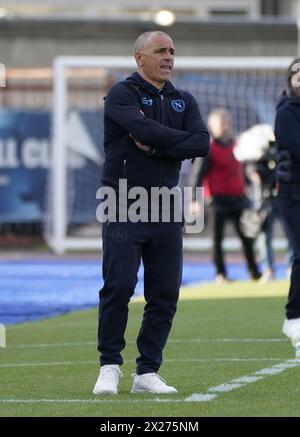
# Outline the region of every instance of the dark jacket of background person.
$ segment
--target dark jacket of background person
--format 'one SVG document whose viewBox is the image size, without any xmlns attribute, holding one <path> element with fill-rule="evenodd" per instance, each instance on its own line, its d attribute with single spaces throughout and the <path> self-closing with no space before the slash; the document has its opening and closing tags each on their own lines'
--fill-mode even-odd
<svg viewBox="0 0 300 437">
<path fill-rule="evenodd" d="M 276 170 L 279 187 L 280 192 L 298 193 L 300 196 L 300 98 L 295 95 L 289 97 L 284 93 L 278 105 L 275 126 L 275 134 L 278 151 L 277 170 Z"/>
<path fill-rule="evenodd" d="M 168 81 L 161 91 L 142 78 L 138 73 L 134 73 L 127 79 L 114 85 L 110 90 L 105 100 L 105 131 L 104 146 L 106 157 L 103 172 L 102 183 L 113 187 L 117 189 L 120 178 L 127 178 L 129 186 L 141 186 L 146 188 L 166 186 L 170 188 L 176 186 L 178 182 L 182 160 L 207 155 L 210 147 L 208 131 L 203 121 L 197 104 L 193 96 L 186 91 L 178 90 Z M 129 133 L 138 141 L 152 147 L 151 153 L 146 153 L 137 148 Z"/>
<path fill-rule="evenodd" d="M 281 213 L 287 229 L 290 243 L 292 247 L 293 255 L 291 279 L 288 301 L 286 307 L 286 319 L 299 319 L 298 331 L 296 338 L 300 339 L 300 230 L 299 226 L 300 210 L 300 99 L 295 92 L 290 92 L 290 97 L 284 93 L 277 109 L 275 124 L 275 134 L 278 151 L 277 176 L 279 185 L 278 194 L 278 200 Z M 292 331 L 290 331 L 290 325 L 287 323 L 283 328 L 283 332 L 287 335 L 292 338 Z"/>
</svg>

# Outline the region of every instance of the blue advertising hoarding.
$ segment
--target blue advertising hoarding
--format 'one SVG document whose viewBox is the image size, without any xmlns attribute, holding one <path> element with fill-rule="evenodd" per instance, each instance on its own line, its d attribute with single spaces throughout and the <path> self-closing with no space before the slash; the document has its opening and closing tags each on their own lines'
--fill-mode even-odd
<svg viewBox="0 0 300 437">
<path fill-rule="evenodd" d="M 28 112 L 13 110 L 0 110 L 0 222 L 33 222 L 42 220 L 44 209 L 46 180 L 50 157 L 49 150 L 49 136 L 50 116 L 49 112 Z"/>
<path fill-rule="evenodd" d="M 51 144 L 50 137 L 51 115 L 48 111 L 0 110 L 0 223 L 37 222 L 42 222 L 46 211 L 48 184 L 48 173 L 51 162 Z M 71 111 L 68 115 L 65 134 L 68 145 L 68 190 L 71 194 L 72 210 L 68 209 L 69 218 L 71 223 L 81 223 L 95 218 L 96 205 L 96 192 L 100 185 L 101 173 L 101 164 L 103 160 L 102 138 L 103 134 L 102 112 L 98 109 L 87 111 Z"/>
</svg>

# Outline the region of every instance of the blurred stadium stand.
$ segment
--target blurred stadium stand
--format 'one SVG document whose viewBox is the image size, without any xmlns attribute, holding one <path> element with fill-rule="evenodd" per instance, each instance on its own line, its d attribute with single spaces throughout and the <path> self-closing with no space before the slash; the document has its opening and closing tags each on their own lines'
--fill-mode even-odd
<svg viewBox="0 0 300 437">
<path fill-rule="evenodd" d="M 61 1 L 25 0 L 5 0 L 0 3 L 0 46 L 1 60 L 8 68 L 19 67 L 33 68 L 38 67 L 51 67 L 54 57 L 61 55 L 132 55 L 132 42 L 141 32 L 159 27 L 154 21 L 155 15 L 159 8 L 168 9 L 175 14 L 176 20 L 168 29 L 174 38 L 178 55 L 187 56 L 294 56 L 297 51 L 298 37 L 297 21 L 295 17 L 299 16 L 300 2 L 257 0 L 211 0 L 165 1 L 155 2 L 115 0 L 108 2 L 95 0 L 83 3 L 78 0 Z"/>
<path fill-rule="evenodd" d="M 164 29 L 173 36 L 176 43 L 177 55 L 184 56 L 293 56 L 297 55 L 300 37 L 296 17 L 300 16 L 300 0 L 165 0 L 157 2 L 126 0 L 90 0 L 84 3 L 80 0 L 3 0 L 0 3 L 0 62 L 6 66 L 6 88 L 0 88 L 0 111 L 17 111 L 24 110 L 33 114 L 49 112 L 52 104 L 52 66 L 54 58 L 60 55 L 115 55 L 132 56 L 132 43 L 141 32 L 158 28 Z M 28 219 L 29 215 L 25 221 L 0 222 L 0 234 L 40 234 L 41 223 Z M 99 81 L 96 86 L 90 78 L 87 84 L 83 77 L 74 86 L 87 103 L 89 94 L 99 93 Z M 155 23 L 155 15 L 161 9 L 166 9 L 175 14 L 175 22 L 167 28 Z M 2 171 L 4 167 L 1 163 L 4 147 L 0 136 L 0 187 L 5 178 Z M 99 94 L 104 93 L 110 83 L 110 78 L 104 75 Z M 70 94 L 75 103 L 80 94 L 75 91 Z"/>
<path fill-rule="evenodd" d="M 81 15 L 92 16 L 99 15 L 108 17 L 118 15 L 125 17 L 135 15 L 141 18 L 148 18 L 159 9 L 169 9 L 181 15 L 191 15 L 205 17 L 214 14 L 249 15 L 247 16 L 255 17 L 263 13 L 262 7 L 262 3 L 268 4 L 269 10 L 273 5 L 273 12 L 276 9 L 277 1 L 243 0 L 183 0 L 185 1 L 171 0 L 154 1 L 149 5 L 148 0 L 113 0 L 108 3 L 104 0 L 91 0 L 87 3 L 84 3 L 80 0 L 69 0 L 62 2 L 58 0 L 47 1 L 33 0 L 26 1 L 22 0 L 8 0 L 0 2 L 5 13 L 20 15 L 57 15 L 61 14 L 74 16 L 75 15 Z"/>
</svg>

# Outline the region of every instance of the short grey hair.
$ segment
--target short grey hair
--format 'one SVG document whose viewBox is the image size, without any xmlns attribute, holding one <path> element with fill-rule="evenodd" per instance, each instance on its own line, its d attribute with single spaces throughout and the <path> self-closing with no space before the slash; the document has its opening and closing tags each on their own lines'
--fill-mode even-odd
<svg viewBox="0 0 300 437">
<path fill-rule="evenodd" d="M 136 41 L 134 47 L 134 49 L 135 53 L 144 49 L 149 39 L 152 35 L 164 35 L 172 39 L 168 34 L 162 31 L 148 31 L 143 33 L 136 39 Z"/>
</svg>

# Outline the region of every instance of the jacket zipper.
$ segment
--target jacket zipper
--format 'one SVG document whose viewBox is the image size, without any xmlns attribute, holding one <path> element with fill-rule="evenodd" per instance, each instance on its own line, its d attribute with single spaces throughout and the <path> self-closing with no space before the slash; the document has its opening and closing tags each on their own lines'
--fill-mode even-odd
<svg viewBox="0 0 300 437">
<path fill-rule="evenodd" d="M 127 162 L 125 158 L 123 161 L 123 174 L 124 178 L 126 178 L 127 172 Z"/>
<path fill-rule="evenodd" d="M 161 104 L 161 124 L 164 124 L 164 106 L 163 102 L 164 98 L 163 94 L 160 94 Z M 160 186 L 162 186 L 163 172 L 164 163 L 162 159 L 161 161 L 160 166 L 160 182 L 159 180 Z"/>
</svg>

